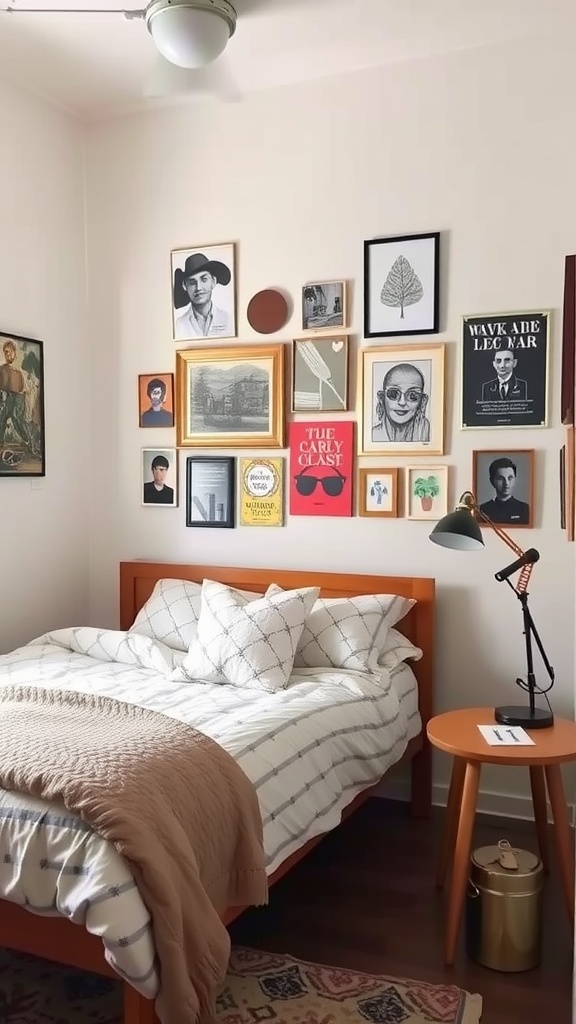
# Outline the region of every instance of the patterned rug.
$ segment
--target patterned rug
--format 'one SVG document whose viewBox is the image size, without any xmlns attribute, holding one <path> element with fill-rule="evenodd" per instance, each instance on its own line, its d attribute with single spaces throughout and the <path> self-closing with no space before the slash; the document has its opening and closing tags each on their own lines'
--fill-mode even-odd
<svg viewBox="0 0 576 1024">
<path fill-rule="evenodd" d="M 218 1000 L 218 1024 L 375 1024 L 480 1024 L 482 999 L 451 985 L 433 985 L 409 980 L 369 975 L 297 960 L 287 956 L 235 947 L 232 954 L 229 971 Z M 0 949 L 0 1024 L 121 1024 L 121 986 L 114 981 Z"/>
</svg>

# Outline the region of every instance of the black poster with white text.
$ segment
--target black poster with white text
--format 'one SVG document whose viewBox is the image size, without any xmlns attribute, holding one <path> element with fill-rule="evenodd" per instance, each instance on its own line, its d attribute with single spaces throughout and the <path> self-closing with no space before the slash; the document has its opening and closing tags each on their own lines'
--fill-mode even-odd
<svg viewBox="0 0 576 1024">
<path fill-rule="evenodd" d="M 546 426 L 547 421 L 547 391 L 549 312 L 530 312 L 467 317 L 463 318 L 462 387 L 462 428 Z"/>
</svg>

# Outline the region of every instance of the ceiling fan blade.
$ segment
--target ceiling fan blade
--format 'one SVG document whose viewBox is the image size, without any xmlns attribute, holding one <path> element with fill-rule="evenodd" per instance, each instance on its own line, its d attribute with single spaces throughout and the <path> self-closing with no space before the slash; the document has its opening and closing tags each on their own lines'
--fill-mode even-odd
<svg viewBox="0 0 576 1024">
<path fill-rule="evenodd" d="M 196 69 L 185 69 L 171 63 L 160 55 L 156 54 L 151 72 L 145 86 L 144 95 L 149 98 L 159 98 L 182 95 L 210 95 L 223 100 L 231 101 L 241 99 L 240 92 L 230 70 L 227 60 L 222 56 L 212 64 Z"/>
</svg>

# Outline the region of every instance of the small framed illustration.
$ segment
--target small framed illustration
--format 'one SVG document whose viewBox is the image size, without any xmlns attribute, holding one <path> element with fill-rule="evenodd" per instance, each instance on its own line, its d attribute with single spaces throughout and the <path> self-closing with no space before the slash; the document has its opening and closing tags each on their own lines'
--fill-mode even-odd
<svg viewBox="0 0 576 1024">
<path fill-rule="evenodd" d="M 386 337 L 407 334 L 415 335 L 439 333 L 439 260 L 440 232 L 379 238 L 364 242 L 364 337 Z"/>
<path fill-rule="evenodd" d="M 358 472 L 358 515 L 365 516 L 398 517 L 398 486 L 399 470 L 395 468 L 360 468 Z"/>
<path fill-rule="evenodd" d="M 183 349 L 176 353 L 176 423 L 177 445 L 181 447 L 226 448 L 284 447 L 284 343 L 269 345 L 238 345 L 234 347 Z"/>
<path fill-rule="evenodd" d="M 302 331 L 336 330 L 346 328 L 347 324 L 347 292 L 346 281 L 335 281 L 313 282 L 304 285 L 302 289 Z"/>
<path fill-rule="evenodd" d="M 176 507 L 178 503 L 177 484 L 177 472 L 178 466 L 176 448 L 144 448 L 141 455 L 142 489 L 142 505 L 149 507 Z"/>
<path fill-rule="evenodd" d="M 408 519 L 419 520 L 439 520 L 448 513 L 448 466 L 431 466 L 407 466 L 406 473 L 406 515 Z"/>
<path fill-rule="evenodd" d="M 44 371 L 43 342 L 16 335 L 0 333 L 0 347 L 3 360 L 0 364 L 0 476 L 11 477 L 45 477 Z"/>
<path fill-rule="evenodd" d="M 392 454 L 396 455 L 443 454 L 444 418 L 444 344 L 431 344 L 426 346 L 408 345 L 362 348 L 359 353 L 358 380 L 359 438 L 359 455 Z"/>
<path fill-rule="evenodd" d="M 204 527 L 233 528 L 235 524 L 235 461 L 233 457 L 192 456 L 186 459 L 186 527 Z"/>
<path fill-rule="evenodd" d="M 142 374 L 138 376 L 139 408 L 139 425 L 146 428 L 155 427 L 174 427 L 174 378 L 172 373 L 163 373 L 161 374 Z"/>
<path fill-rule="evenodd" d="M 284 522 L 284 458 L 241 458 L 240 463 L 240 524 L 244 526 L 282 526 Z"/>
<path fill-rule="evenodd" d="M 235 248 L 233 243 L 217 245 L 198 246 L 193 248 L 173 250 L 171 254 L 173 331 L 174 342 L 204 338 L 228 339 L 236 336 L 236 303 Z"/>
<path fill-rule="evenodd" d="M 465 316 L 462 321 L 462 355 L 461 416 L 463 428 L 546 427 L 548 416 L 549 311 Z"/>
<path fill-rule="evenodd" d="M 498 450 L 474 450 L 473 455 L 473 487 L 475 496 L 481 512 L 497 525 L 507 525 L 517 527 L 533 527 L 534 466 L 535 458 L 534 450 L 526 449 L 500 449 Z M 486 525 L 479 516 L 478 521 L 481 526 Z"/>
<path fill-rule="evenodd" d="M 348 410 L 348 336 L 317 337 L 313 339 L 294 339 L 293 344 L 292 375 L 292 411 L 342 412 Z"/>
</svg>

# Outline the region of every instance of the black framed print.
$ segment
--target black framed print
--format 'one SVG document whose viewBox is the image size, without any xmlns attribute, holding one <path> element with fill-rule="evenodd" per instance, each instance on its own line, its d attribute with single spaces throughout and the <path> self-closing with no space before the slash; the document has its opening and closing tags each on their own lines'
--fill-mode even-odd
<svg viewBox="0 0 576 1024">
<path fill-rule="evenodd" d="M 407 334 L 416 335 L 437 333 L 439 328 L 439 262 L 440 232 L 379 238 L 364 242 L 364 334 L 366 338 L 397 336 Z"/>
<path fill-rule="evenodd" d="M 44 371 L 43 342 L 16 335 L 0 333 L 0 476 L 24 477 L 45 476 Z"/>
<path fill-rule="evenodd" d="M 191 527 L 208 527 L 231 528 L 235 527 L 235 459 L 231 457 L 192 456 L 186 459 L 187 474 L 186 503 L 186 526 Z"/>
<path fill-rule="evenodd" d="M 462 352 L 461 415 L 463 428 L 546 427 L 548 415 L 549 311 L 487 314 L 464 317 L 462 323 Z"/>
</svg>

